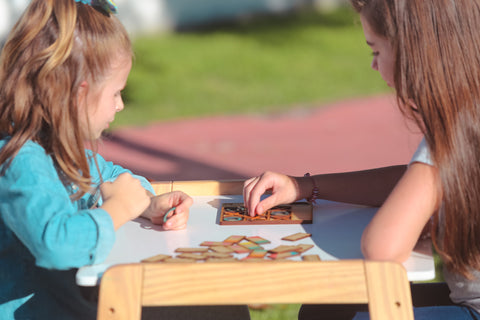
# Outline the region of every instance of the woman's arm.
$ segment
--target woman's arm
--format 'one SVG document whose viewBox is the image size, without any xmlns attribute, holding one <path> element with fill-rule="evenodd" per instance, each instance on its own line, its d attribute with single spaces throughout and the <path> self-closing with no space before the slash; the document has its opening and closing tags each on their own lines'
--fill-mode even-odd
<svg viewBox="0 0 480 320">
<path fill-rule="evenodd" d="M 319 191 L 319 195 L 320 199 L 349 203 L 378 207 L 382 205 L 407 169 L 407 165 L 393 166 L 360 171 L 340 173 L 326 174 L 313 176 L 312 178 L 308 177 L 297 178 L 299 189 L 299 199 L 311 197 L 313 187 L 313 178 Z"/>
<path fill-rule="evenodd" d="M 362 251 L 366 259 L 379 260 L 386 260 L 402 262 L 408 258 L 416 243 L 424 227 L 434 212 L 439 208 L 442 199 L 439 183 L 438 171 L 435 167 L 422 163 L 417 162 L 410 165 L 406 172 L 365 230 L 362 237 Z"/>
<path fill-rule="evenodd" d="M 276 205 L 283 204 L 310 197 L 315 184 L 319 190 L 319 198 L 327 200 L 373 206 L 380 206 L 385 200 L 396 184 L 404 173 L 407 167 L 406 165 L 398 165 L 389 167 L 353 172 L 326 174 L 317 175 L 310 177 L 294 177 L 272 172 L 267 172 L 257 177 L 252 178 L 246 181 L 244 187 L 244 201 L 251 214 L 261 214 L 270 208 Z M 267 191 L 271 191 L 271 196 L 265 199 L 261 200 L 261 196 Z"/>
</svg>

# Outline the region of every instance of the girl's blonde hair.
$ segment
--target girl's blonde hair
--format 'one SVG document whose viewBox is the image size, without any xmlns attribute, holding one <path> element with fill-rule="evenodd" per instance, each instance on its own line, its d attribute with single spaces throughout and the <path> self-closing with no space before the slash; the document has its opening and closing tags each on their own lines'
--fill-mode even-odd
<svg viewBox="0 0 480 320">
<path fill-rule="evenodd" d="M 131 42 L 125 29 L 116 17 L 90 6 L 70 0 L 32 0 L 25 12 L 13 28 L 0 56 L 0 134 L 8 141 L 0 152 L 0 164 L 4 164 L 4 171 L 23 145 L 29 140 L 39 143 L 53 159 L 67 183 L 75 183 L 80 189 L 76 196 L 80 197 L 91 189 L 91 181 L 84 143 L 89 140 L 94 143 L 91 138 L 84 136 L 80 119 L 77 97 L 80 85 L 84 80 L 90 84 L 90 88 L 98 86 L 109 70 L 113 60 L 120 54 L 132 55 Z"/>
<path fill-rule="evenodd" d="M 472 269 L 480 270 L 480 53 L 480 0 L 350 0 L 354 6 L 369 22 L 377 34 L 387 37 L 394 46 L 396 54 L 395 77 L 395 85 L 398 99 L 404 113 L 415 120 L 424 133 L 435 165 L 438 169 L 441 183 L 438 190 L 442 195 L 445 219 L 439 229 L 439 214 L 435 214 L 435 226 L 432 231 L 434 243 L 442 256 L 447 267 L 454 272 L 470 277 Z M 438 236 L 439 230 L 443 230 L 443 236 Z M 375 22 L 381 19 L 382 23 Z"/>
</svg>

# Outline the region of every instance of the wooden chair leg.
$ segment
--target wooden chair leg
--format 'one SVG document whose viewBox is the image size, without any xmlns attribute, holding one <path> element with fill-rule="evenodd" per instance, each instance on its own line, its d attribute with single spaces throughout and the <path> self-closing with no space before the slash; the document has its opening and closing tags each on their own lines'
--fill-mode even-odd
<svg viewBox="0 0 480 320">
<path fill-rule="evenodd" d="M 140 320 L 142 306 L 141 299 L 143 276 L 143 270 L 142 265 L 133 265 L 129 268 L 113 268 L 102 277 L 102 283 L 109 283 L 106 287 L 109 290 L 100 290 L 98 316 L 97 320 Z"/>
<path fill-rule="evenodd" d="M 413 309 L 409 284 L 403 266 L 395 264 L 388 264 L 370 261 L 365 261 L 366 278 L 368 294 L 370 316 L 370 320 L 391 319 L 389 320 L 414 319 L 413 314 Z"/>
</svg>

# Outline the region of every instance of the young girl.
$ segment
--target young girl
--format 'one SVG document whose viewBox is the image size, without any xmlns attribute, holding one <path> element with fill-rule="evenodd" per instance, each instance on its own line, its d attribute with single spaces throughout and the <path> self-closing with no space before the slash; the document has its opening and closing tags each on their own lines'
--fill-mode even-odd
<svg viewBox="0 0 480 320">
<path fill-rule="evenodd" d="M 168 230 L 185 228 L 192 199 L 183 193 L 177 192 L 155 196 L 149 183 L 143 178 L 134 176 L 128 171 L 105 160 L 93 151 L 85 150 L 84 143 L 88 141 L 95 151 L 95 142 L 114 119 L 115 113 L 124 109 L 121 92 L 125 85 L 132 63 L 132 52 L 130 40 L 123 26 L 111 13 L 116 9 L 111 1 L 33 0 L 12 31 L 0 57 L 0 281 L 0 319 L 96 319 L 95 304 L 85 300 L 75 282 L 76 268 L 100 262 L 107 256 L 115 241 L 115 230 L 127 221 L 142 215 L 157 223 L 163 223 L 163 216 L 171 207 L 176 207 L 175 213 L 163 226 Z"/>
<path fill-rule="evenodd" d="M 271 206 L 304 198 L 318 198 L 376 206 L 382 205 L 362 236 L 362 250 L 366 259 L 404 261 L 409 255 L 427 223 L 433 219 L 432 238 L 445 266 L 444 275 L 451 292 L 450 297 L 454 305 L 415 309 L 415 319 L 480 319 L 480 96 L 480 0 L 350 0 L 359 13 L 367 43 L 373 51 L 372 68 L 378 71 L 387 84 L 395 88 L 400 107 L 407 117 L 415 120 L 425 137 L 409 165 L 376 169 L 367 171 L 299 177 L 294 177 L 268 172 L 245 183 L 244 195 L 246 204 L 254 214 L 260 214 Z M 314 314 L 317 319 L 334 319 L 318 309 L 304 306 L 299 315 L 303 320 Z M 273 195 L 260 202 L 260 196 L 270 188 Z M 355 319 L 366 316 L 358 314 Z"/>
</svg>

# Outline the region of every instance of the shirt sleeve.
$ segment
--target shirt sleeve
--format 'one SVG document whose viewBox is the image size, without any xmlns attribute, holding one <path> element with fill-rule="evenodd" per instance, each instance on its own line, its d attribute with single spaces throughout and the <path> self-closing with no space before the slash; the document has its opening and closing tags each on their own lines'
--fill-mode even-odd
<svg viewBox="0 0 480 320">
<path fill-rule="evenodd" d="M 107 212 L 101 209 L 88 209 L 80 210 L 71 199 L 69 194 L 59 177 L 51 159 L 39 145 L 28 142 L 19 152 L 0 180 L 0 214 L 5 224 L 29 250 L 34 257 L 37 265 L 44 268 L 62 270 L 79 267 L 103 261 L 111 250 L 115 241 L 115 235 L 113 223 Z"/>
<path fill-rule="evenodd" d="M 153 188 L 147 179 L 141 176 L 133 174 L 130 170 L 123 168 L 122 166 L 116 165 L 109 161 L 106 161 L 101 155 L 95 154 L 89 150 L 87 150 L 87 156 L 89 160 L 89 163 L 91 170 L 92 177 L 97 184 L 101 183 L 100 182 L 100 174 L 104 182 L 105 181 L 114 181 L 120 174 L 125 173 L 130 173 L 134 177 L 140 180 L 142 186 L 153 194 L 155 194 Z M 97 162 L 95 165 L 95 158 Z M 98 164 L 98 170 L 96 169 Z"/>
<path fill-rule="evenodd" d="M 410 164 L 417 162 L 424 163 L 433 166 L 433 162 L 431 158 L 430 152 L 427 144 L 425 138 L 423 138 L 419 145 L 410 162 Z"/>
</svg>

